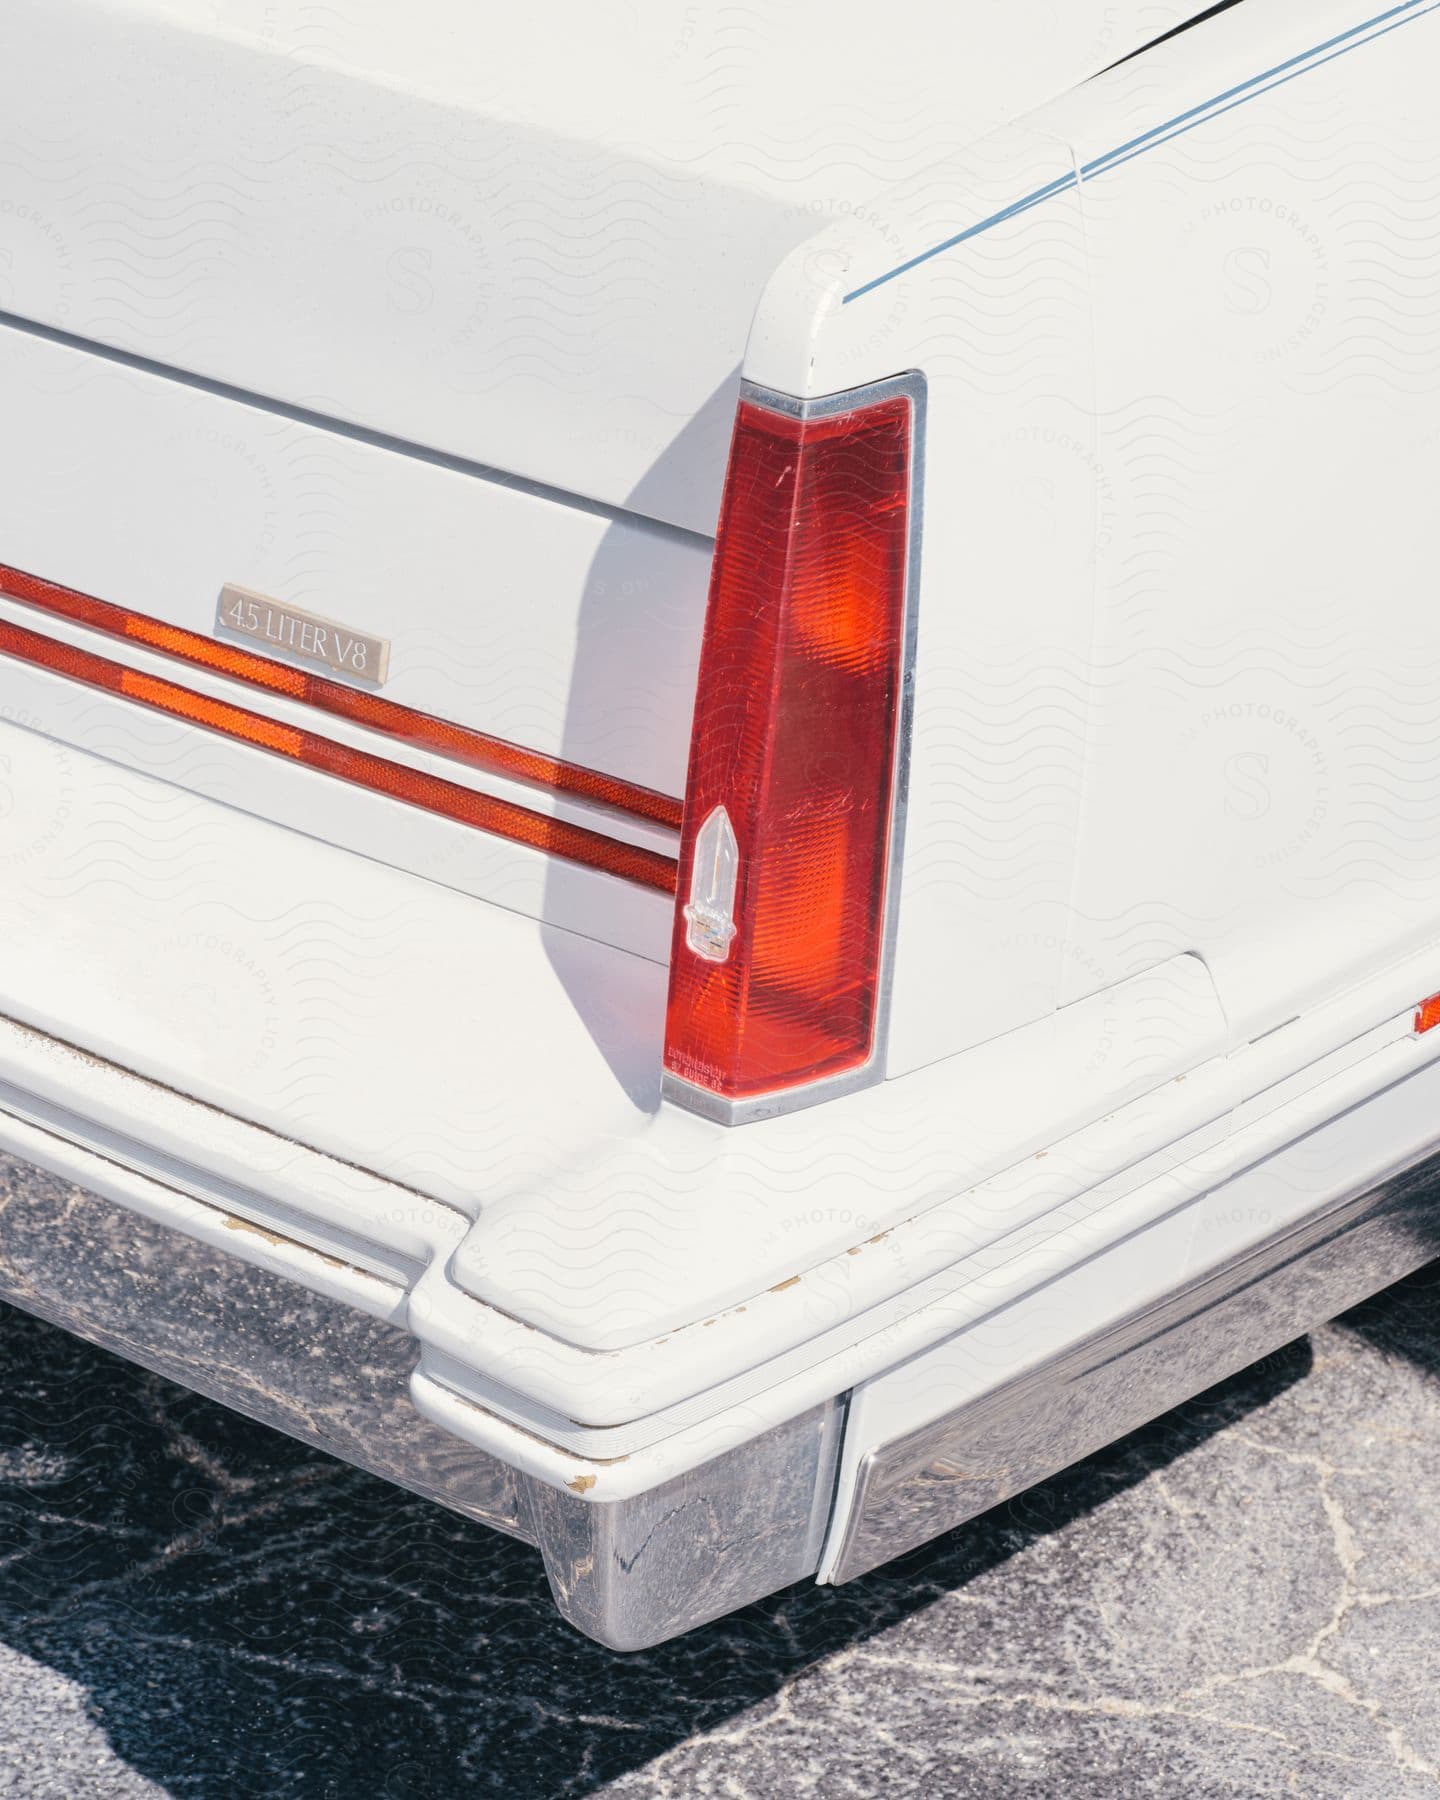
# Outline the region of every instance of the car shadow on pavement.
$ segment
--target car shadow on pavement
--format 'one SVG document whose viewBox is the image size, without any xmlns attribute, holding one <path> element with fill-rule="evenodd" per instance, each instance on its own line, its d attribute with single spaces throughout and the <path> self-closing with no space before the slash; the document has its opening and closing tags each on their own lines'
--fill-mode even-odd
<svg viewBox="0 0 1440 1800">
<path fill-rule="evenodd" d="M 1417 1272 L 1337 1318 L 1334 1324 L 1356 1335 L 1386 1356 L 1397 1357 L 1440 1377 L 1440 1261 L 1428 1263 Z M 1440 1256 L 1440 1242 L 1433 1244 L 1433 1253 Z"/>
<path fill-rule="evenodd" d="M 0 1642 L 72 1685 L 118 1758 L 164 1793 L 202 1800 L 480 1795 L 582 1796 L 769 1697 L 817 1663 L 884 1630 L 1087 1514 L 1274 1398 L 1311 1367 L 1304 1339 L 994 1512 L 842 1589 L 798 1586 L 659 1649 L 620 1657 L 581 1638 L 555 1614 L 536 1553 L 125 1363 L 21 1312 L 0 1305 Z M 1388 1330 L 1383 1297 L 1355 1328 Z M 98 1775 L 95 1787 L 68 1786 L 75 1798 L 118 1791 Z M 26 1703 L 13 1692 L 0 1707 L 0 1719 Z M 28 1667 L 11 1659 L 10 1681 L 24 1681 Z"/>
</svg>

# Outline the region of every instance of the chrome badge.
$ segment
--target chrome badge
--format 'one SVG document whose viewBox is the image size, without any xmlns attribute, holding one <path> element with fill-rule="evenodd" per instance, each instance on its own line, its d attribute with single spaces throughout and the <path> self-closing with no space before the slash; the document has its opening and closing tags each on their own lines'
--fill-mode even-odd
<svg viewBox="0 0 1440 1800">
<path fill-rule="evenodd" d="M 216 634 L 253 642 L 271 653 L 299 663 L 321 667 L 348 680 L 374 688 L 382 686 L 388 673 L 389 641 L 350 629 L 247 589 L 227 584 L 220 593 L 215 624 Z"/>
</svg>

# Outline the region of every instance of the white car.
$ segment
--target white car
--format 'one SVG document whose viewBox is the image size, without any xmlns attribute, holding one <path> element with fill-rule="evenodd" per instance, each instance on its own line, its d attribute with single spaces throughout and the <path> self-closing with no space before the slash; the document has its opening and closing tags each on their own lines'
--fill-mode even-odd
<svg viewBox="0 0 1440 1800">
<path fill-rule="evenodd" d="M 7 0 L 0 83 L 0 1144 L 86 1191 L 66 1207 L 20 1191 L 0 1210 L 0 1295 L 539 1547 L 564 1615 L 609 1646 L 647 1646 L 801 1578 L 840 1583 L 995 1504 L 1294 1337 L 1440 1251 L 1427 1163 L 1440 1133 L 1440 606 L 1434 526 L 1440 477 L 1440 1 L 961 0 L 716 9 L 603 0 L 498 9 L 455 0 Z"/>
</svg>

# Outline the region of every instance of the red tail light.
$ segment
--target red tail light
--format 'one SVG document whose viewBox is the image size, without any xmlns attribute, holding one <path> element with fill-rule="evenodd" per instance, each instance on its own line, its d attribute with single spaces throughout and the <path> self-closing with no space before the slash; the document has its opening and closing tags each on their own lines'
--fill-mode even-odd
<svg viewBox="0 0 1440 1800">
<path fill-rule="evenodd" d="M 898 746 L 907 675 L 907 593 L 918 380 L 902 378 L 860 395 L 804 406 L 746 392 L 738 411 L 712 573 L 687 782 L 666 1033 L 667 1092 L 680 1102 L 732 1122 L 784 1109 L 867 1079 L 877 1063 Z"/>
</svg>

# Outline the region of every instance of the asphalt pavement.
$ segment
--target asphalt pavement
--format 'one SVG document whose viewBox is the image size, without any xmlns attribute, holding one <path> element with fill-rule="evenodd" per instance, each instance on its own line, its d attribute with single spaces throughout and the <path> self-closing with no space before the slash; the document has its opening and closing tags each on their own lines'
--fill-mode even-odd
<svg viewBox="0 0 1440 1800">
<path fill-rule="evenodd" d="M 1011 1505 L 843 1590 L 801 1586 L 660 1650 L 621 1658 L 581 1639 L 554 1614 L 536 1554 L 185 1392 L 10 1308 L 0 1308 L 0 1794 L 59 1800 L 419 1799 L 431 1796 L 842 1796 L 1289 1797 L 1401 1800 L 1440 1791 L 1440 1268 L 1435 1266 Z M 5 1164 L 6 1180 L 47 1179 Z"/>
</svg>

